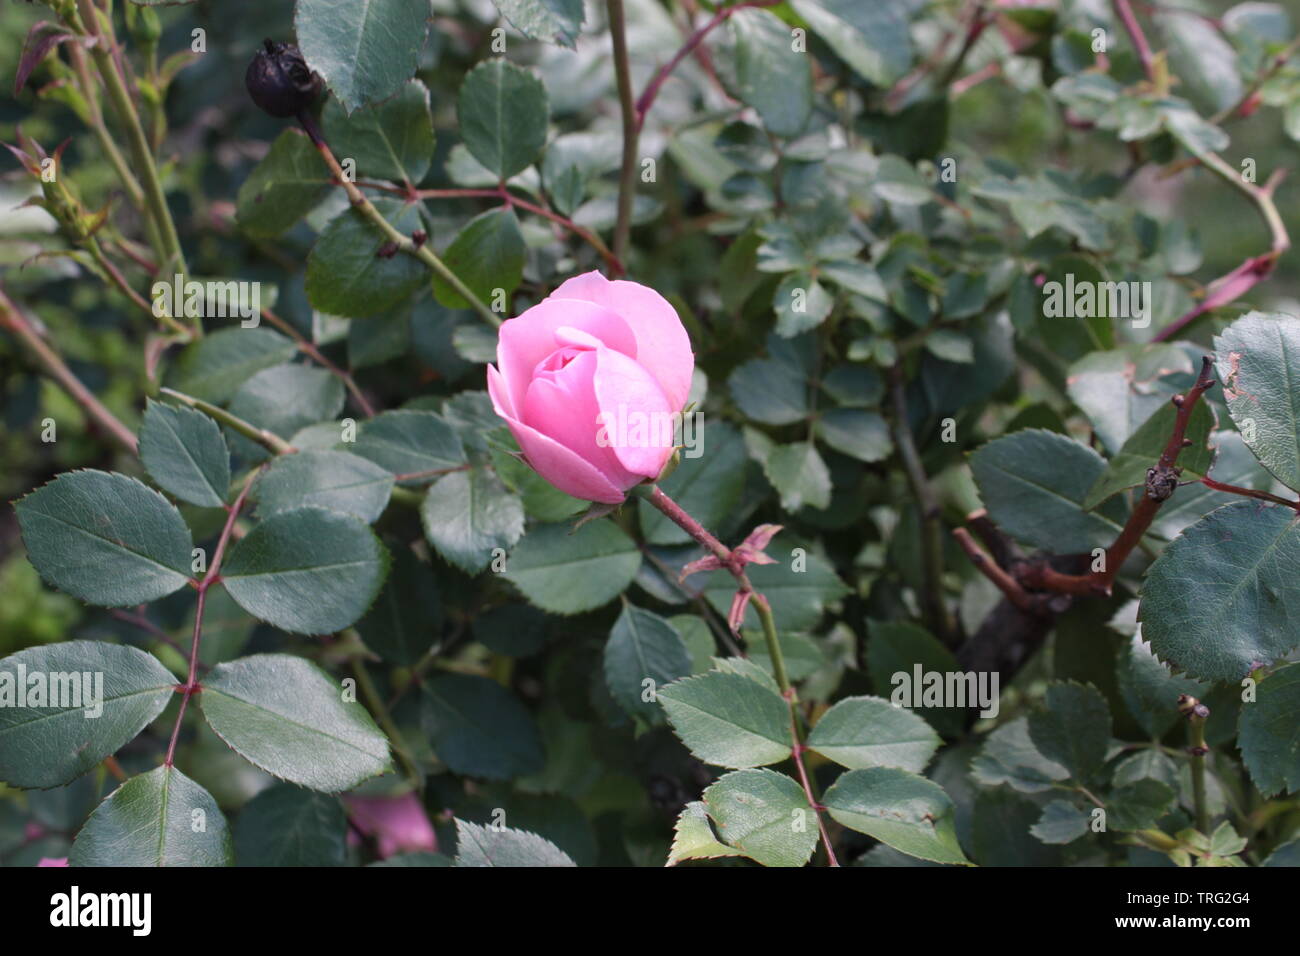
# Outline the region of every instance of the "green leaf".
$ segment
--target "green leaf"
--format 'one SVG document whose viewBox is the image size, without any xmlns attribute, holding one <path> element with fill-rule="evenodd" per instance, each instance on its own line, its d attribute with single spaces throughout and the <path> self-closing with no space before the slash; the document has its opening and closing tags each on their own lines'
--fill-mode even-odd
<svg viewBox="0 0 1300 956">
<path fill-rule="evenodd" d="M 1252 312 L 1235 322 L 1214 340 L 1218 369 L 1231 415 L 1247 444 L 1267 470 L 1290 489 L 1300 490 L 1300 319 L 1284 315 Z"/>
<path fill-rule="evenodd" d="M 878 0 L 872 3 L 862 3 L 857 0 L 792 0 L 792 7 L 808 24 L 811 29 L 852 69 L 875 86 L 887 88 L 905 73 L 911 62 L 913 54 L 908 21 L 908 3 L 904 0 Z"/>
<path fill-rule="evenodd" d="M 198 341 L 186 346 L 167 378 L 168 384 L 177 390 L 212 403 L 225 404 L 246 380 L 258 371 L 287 362 L 297 354 L 297 347 L 292 340 L 271 329 L 259 327 L 245 328 L 241 327 L 223 329 L 205 335 Z"/>
<path fill-rule="evenodd" d="M 658 482 L 661 489 L 706 528 L 716 528 L 731 514 L 739 501 L 744 484 L 747 456 L 743 440 L 739 432 L 727 423 L 712 423 L 696 431 L 699 443 L 695 449 L 685 448 L 679 466 L 668 478 Z M 658 545 L 683 544 L 692 540 L 684 530 L 647 503 L 638 506 L 641 528 L 648 543 Z"/>
<path fill-rule="evenodd" d="M 1029 716 L 1028 729 L 1031 740 L 1041 754 L 1065 767 L 1076 781 L 1086 782 L 1093 778 L 1104 763 L 1111 733 L 1111 717 L 1105 698 L 1094 687 L 1070 682 L 1049 684 L 1045 696 L 1044 706 Z"/>
<path fill-rule="evenodd" d="M 866 661 L 872 688 L 880 696 L 889 696 L 899 687 L 892 678 L 896 674 L 912 675 L 919 664 L 922 672 L 953 673 L 961 670 L 950 650 L 923 628 L 908 621 L 881 622 L 871 621 L 869 625 L 869 639 L 866 645 Z M 964 713 L 956 708 L 920 707 L 910 709 L 938 731 L 948 737 L 960 736 L 964 730 Z"/>
<path fill-rule="evenodd" d="M 354 162 L 357 178 L 390 180 L 418 184 L 431 165 L 435 144 L 428 90 L 418 78 L 403 85 L 397 95 L 348 115 L 338 100 L 331 98 L 325 105 L 322 116 L 325 132 L 334 153 L 341 163 L 351 158 Z"/>
<path fill-rule="evenodd" d="M 986 787 L 993 787 L 1004 784 L 1024 793 L 1039 793 L 1052 789 L 1057 783 L 1070 778 L 1070 771 L 1059 763 L 1039 752 L 1031 738 L 1027 718 L 1018 718 L 992 731 L 971 764 L 971 774 L 974 781 Z"/>
<path fill-rule="evenodd" d="M 305 426 L 334 418 L 343 407 L 345 397 L 342 382 L 327 370 L 303 365 L 280 365 L 257 372 L 242 385 L 230 401 L 229 410 L 235 416 L 286 439 Z M 241 435 L 229 430 L 235 450 L 245 457 L 266 456 L 265 450 Z"/>
<path fill-rule="evenodd" d="M 139 438 L 141 460 L 154 481 L 165 490 L 186 501 L 204 507 L 222 507 L 231 481 L 229 450 L 217 424 L 205 414 L 188 408 L 168 406 L 148 400 Z"/>
<path fill-rule="evenodd" d="M 493 57 L 481 62 L 465 76 L 460 89 L 457 109 L 462 139 L 470 152 L 483 166 L 501 180 L 507 180 L 529 166 L 538 158 L 545 143 L 549 113 L 545 87 L 533 74 L 501 57 Z"/>
<path fill-rule="evenodd" d="M 809 411 L 808 404 L 811 337 L 786 340 L 774 335 L 767 339 L 768 358 L 750 360 L 737 367 L 728 380 L 732 396 L 746 417 L 755 421 L 775 425 L 793 424 L 806 418 Z"/>
<path fill-rule="evenodd" d="M 494 472 L 483 468 L 474 468 L 468 471 L 458 471 L 440 478 L 429 490 L 421 506 L 421 517 L 426 538 L 444 559 L 472 575 L 485 569 L 499 548 L 503 554 L 517 543 L 524 531 L 525 519 L 521 500 L 508 490 Z"/>
<path fill-rule="evenodd" d="M 1300 641 L 1294 623 L 1300 616 L 1300 577 L 1294 571 L 1300 564 L 1300 518 L 1292 508 L 1239 500 L 1210 513 L 1181 533 L 1149 568 L 1143 585 L 1139 614 L 1143 635 L 1157 656 L 1175 671 L 1206 681 L 1237 681 L 1262 664 L 1269 664 L 1290 652 Z"/>
<path fill-rule="evenodd" d="M 778 137 L 795 137 L 807 125 L 812 106 L 812 77 L 811 60 L 807 53 L 795 51 L 790 29 L 782 20 L 765 10 L 751 8 L 738 10 L 730 18 L 730 27 L 736 45 L 735 70 L 740 99 L 757 111 L 767 129 Z"/>
<path fill-rule="evenodd" d="M 1109 454 L 1117 452 L 1132 433 L 1164 404 L 1168 404 L 1176 389 L 1160 379 L 1172 372 L 1192 372 L 1191 363 L 1186 353 L 1175 345 L 1153 344 L 1100 352 L 1091 352 L 1068 368 L 1067 389 L 1071 398 L 1088 417 L 1099 439 Z"/>
<path fill-rule="evenodd" d="M 1111 545 L 1123 525 L 1123 502 L 1115 501 L 1095 512 L 1086 512 L 1082 506 L 1089 490 L 1106 467 L 1101 457 L 1092 449 L 1061 434 L 1040 429 L 1024 429 L 985 444 L 970 456 L 971 471 L 990 518 L 1004 531 L 1022 542 L 1059 554 L 1080 553 Z"/>
<path fill-rule="evenodd" d="M 1151 778 L 1143 778 L 1112 790 L 1107 803 L 1107 824 L 1110 829 L 1122 832 L 1130 832 L 1156 827 L 1161 818 L 1173 809 L 1177 793 L 1169 784 Z"/>
<path fill-rule="evenodd" d="M 1085 834 L 1089 828 L 1089 815 L 1068 801 L 1057 799 L 1046 805 L 1038 822 L 1030 828 L 1030 832 L 1041 841 L 1048 844 L 1067 844 Z"/>
<path fill-rule="evenodd" d="M 363 104 L 388 98 L 398 91 L 416 71 L 426 35 L 429 12 L 427 5 L 406 0 L 369 0 L 361 5 L 349 0 L 300 0 L 295 6 L 294 23 L 298 44 L 308 65 L 321 76 L 346 109 L 351 110 Z"/>
<path fill-rule="evenodd" d="M 893 767 L 921 773 L 942 742 L 940 738 L 921 717 L 877 697 L 862 696 L 843 699 L 830 708 L 817 722 L 807 740 L 809 747 L 849 769 L 866 769 L 872 767 Z"/>
<path fill-rule="evenodd" d="M 233 749 L 252 764 L 283 780 L 326 793 L 344 791 L 391 768 L 388 741 L 366 710 L 336 680 L 311 661 L 285 654 L 258 654 L 216 666 L 203 679 L 198 701 L 209 725 Z"/>
<path fill-rule="evenodd" d="M 308 256 L 306 274 L 306 293 L 312 306 L 322 312 L 342 317 L 364 318 L 377 316 L 401 304 L 428 281 L 429 272 L 425 264 L 412 255 L 398 251 L 388 254 L 389 238 L 355 208 L 348 208 L 331 220 L 319 237 Z M 401 199 L 382 198 L 373 200 L 374 207 L 396 229 L 407 236 L 423 228 L 418 203 L 408 205 Z"/>
<path fill-rule="evenodd" d="M 702 801 L 692 801 L 683 808 L 674 826 L 674 837 L 665 866 L 672 866 L 684 860 L 720 858 L 745 855 L 742 851 L 721 843 L 716 836 L 705 805 Z"/>
<path fill-rule="evenodd" d="M 387 469 L 397 477 L 400 484 L 407 486 L 426 484 L 441 474 L 464 465 L 467 460 L 461 440 L 456 431 L 448 422 L 434 412 L 418 410 L 395 410 L 383 412 L 360 426 L 356 441 L 349 450 Z"/>
<path fill-rule="evenodd" d="M 458 853 L 454 864 L 459 867 L 480 867 L 489 866 L 512 867 L 572 867 L 576 865 L 570 857 L 549 841 L 531 832 L 506 828 L 483 827 L 457 818 L 456 823 Z"/>
<path fill-rule="evenodd" d="M 439 760 L 457 774 L 494 780 L 504 780 L 541 772 L 545 764 L 541 736 L 533 717 L 512 693 L 488 678 L 459 674 L 443 674 L 426 684 L 422 694 L 421 723 Z"/>
<path fill-rule="evenodd" d="M 647 724 L 659 723 L 662 713 L 656 704 L 658 689 L 690 673 L 691 659 L 685 644 L 673 625 L 659 615 L 625 603 L 604 648 L 603 661 L 605 680 L 612 697 L 630 716 L 643 718 Z M 643 685 L 648 679 L 651 683 L 649 689 Z"/>
<path fill-rule="evenodd" d="M 1177 702 L 1180 695 L 1185 694 L 1200 698 L 1208 692 L 1208 687 L 1197 681 L 1174 677 L 1167 666 L 1158 660 L 1143 640 L 1140 632 L 1133 634 L 1127 652 L 1121 652 L 1117 664 L 1117 681 L 1126 706 L 1145 731 L 1154 739 L 1159 739 L 1172 727 L 1179 717 Z"/>
<path fill-rule="evenodd" d="M 612 521 L 591 521 L 574 532 L 564 524 L 539 525 L 522 538 L 509 558 L 505 575 L 535 606 L 555 614 L 574 614 L 599 607 L 611 601 L 630 584 L 641 564 L 641 556 L 634 542 Z"/>
<path fill-rule="evenodd" d="M 838 451 L 864 462 L 870 463 L 884 460 L 893 452 L 893 444 L 888 425 L 882 416 L 876 412 L 855 408 L 833 408 L 819 415 L 814 426 L 817 436 Z"/>
<path fill-rule="evenodd" d="M 436 580 L 430 568 L 405 545 L 397 545 L 394 550 L 392 566 L 379 598 L 356 626 L 366 645 L 377 653 L 386 661 L 406 667 L 414 666 L 438 640 L 442 622 L 441 604 Z"/>
<path fill-rule="evenodd" d="M 897 768 L 875 767 L 845 772 L 824 795 L 823 802 L 834 819 L 847 827 L 875 838 L 904 853 L 938 863 L 970 864 L 957 841 L 954 820 L 954 805 L 942 787 L 925 778 Z"/>
<path fill-rule="evenodd" d="M 231 835 L 222 812 L 208 792 L 175 768 L 164 765 L 126 781 L 97 807 L 79 831 L 68 858 L 72 867 L 173 866 L 231 866 L 234 861 Z"/>
<path fill-rule="evenodd" d="M 455 237 L 442 256 L 444 263 L 483 302 L 508 301 L 522 278 L 526 248 L 513 208 L 496 208 L 476 216 Z M 465 309 L 471 304 L 438 275 L 433 276 L 433 294 L 441 304 L 450 308 Z"/>
<path fill-rule="evenodd" d="M 818 842 L 818 830 L 815 815 L 798 783 L 786 775 L 763 769 L 745 769 L 726 774 L 703 792 L 704 802 L 723 839 L 763 866 L 799 867 L 807 863 Z"/>
<path fill-rule="evenodd" d="M 801 334 L 820 325 L 830 313 L 834 304 L 834 297 L 808 273 L 792 273 L 779 284 L 773 295 L 773 307 L 777 315 L 776 331 L 778 335 L 788 338 Z"/>
<path fill-rule="evenodd" d="M 774 446 L 764 461 L 764 473 L 780 495 L 782 507 L 791 512 L 797 511 L 805 506 L 820 510 L 830 506 L 831 480 L 829 470 L 811 442 L 798 442 L 791 444 Z"/>
<path fill-rule="evenodd" d="M 155 657 L 133 647 L 78 640 L 26 649 L 0 660 L 0 781 L 22 788 L 48 788 L 68 783 L 123 747 L 161 713 L 174 693 L 177 680 Z"/>
<path fill-rule="evenodd" d="M 776 537 L 766 550 L 777 562 L 770 565 L 750 565 L 747 569 L 748 576 L 755 589 L 770 600 L 778 632 L 800 632 L 812 630 L 819 620 L 827 604 L 844 596 L 849 592 L 831 566 L 821 556 L 809 552 L 788 535 L 782 534 Z M 735 590 L 735 580 L 725 571 L 719 570 L 712 573 L 705 581 L 705 596 L 724 617 L 728 613 Z M 746 626 L 757 627 L 757 612 L 751 607 L 746 610 Z"/>
<path fill-rule="evenodd" d="M 553 43 L 573 49 L 585 16 L 582 0 L 492 0 L 510 23 L 526 37 Z"/>
<path fill-rule="evenodd" d="M 775 763 L 790 757 L 792 745 L 789 707 L 779 694 L 765 685 L 740 674 L 714 671 L 680 680 L 660 690 L 658 697 L 676 734 L 698 759 L 714 765 L 735 768 L 748 768 Z"/>
<path fill-rule="evenodd" d="M 346 861 L 346 845 L 347 819 L 341 802 L 334 796 L 316 793 L 285 784 L 277 784 L 259 793 L 240 810 L 235 826 L 234 842 L 236 859 L 241 866 L 275 867 L 342 866 Z"/>
<path fill-rule="evenodd" d="M 359 456 L 339 451 L 305 451 L 277 457 L 257 481 L 252 492 L 257 499 L 259 516 L 266 517 L 309 504 L 353 515 L 372 524 L 386 508 L 394 483 L 393 475 L 385 469 Z"/>
<path fill-rule="evenodd" d="M 1239 743 L 1244 761 L 1256 786 L 1264 796 L 1273 796 L 1285 790 L 1290 793 L 1300 792 L 1300 723 L 1295 719 L 1300 710 L 1300 665 L 1289 664 L 1264 678 L 1258 684 L 1256 702 L 1243 704 L 1239 725 Z"/>
<path fill-rule="evenodd" d="M 1171 403 L 1161 407 L 1128 438 L 1091 487 L 1083 503 L 1084 510 L 1090 510 L 1119 492 L 1145 483 L 1147 470 L 1156 465 L 1174 428 L 1177 410 Z M 1184 448 L 1179 456 L 1177 464 L 1185 473 L 1183 481 L 1206 475 L 1213 460 L 1213 452 L 1208 443 L 1214 423 L 1212 413 L 1206 401 L 1199 401 L 1192 409 L 1185 436 L 1192 444 Z"/>
<path fill-rule="evenodd" d="M 543 613 L 525 603 L 511 603 L 498 606 L 476 616 L 472 624 L 474 638 L 494 652 L 510 657 L 521 658 L 531 657 L 543 649 L 547 640 L 546 627 L 547 619 Z"/>
<path fill-rule="evenodd" d="M 329 172 L 314 145 L 301 131 L 291 128 L 285 130 L 276 138 L 267 154 L 254 168 L 239 189 L 236 202 L 236 218 L 242 230 L 249 235 L 264 238 L 275 238 L 286 232 L 323 200 L 332 186 Z"/>
<path fill-rule="evenodd" d="M 387 570 L 388 554 L 368 526 L 357 517 L 317 507 L 304 507 L 275 514 L 261 522 L 232 548 L 221 570 L 223 584 L 237 603 L 251 614 L 288 632 L 304 634 L 328 634 L 344 629 L 357 621 L 376 598 Z"/>
<path fill-rule="evenodd" d="M 886 155 L 881 157 L 877 168 L 873 191 L 881 198 L 891 203 L 902 206 L 915 206 L 924 204 L 932 200 L 934 193 L 912 164 L 898 156 Z"/>
<path fill-rule="evenodd" d="M 14 503 L 28 558 L 46 583 L 93 605 L 116 607 L 146 603 L 170 594 L 190 580 L 192 542 L 190 532 L 178 511 L 157 492 L 124 475 L 94 470 L 66 472 Z"/>
</svg>

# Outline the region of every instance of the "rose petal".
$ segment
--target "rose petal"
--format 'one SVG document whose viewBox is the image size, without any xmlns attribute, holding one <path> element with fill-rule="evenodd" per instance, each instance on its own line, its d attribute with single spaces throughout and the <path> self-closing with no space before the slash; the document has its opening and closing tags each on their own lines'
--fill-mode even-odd
<svg viewBox="0 0 1300 956">
<path fill-rule="evenodd" d="M 624 280 L 609 281 L 599 272 L 593 271 L 565 281 L 546 301 L 558 299 L 583 300 L 607 307 L 625 319 L 635 336 L 636 347 L 634 351 L 621 348 L 602 336 L 605 344 L 637 359 L 660 383 L 673 411 L 684 409 L 690 389 L 694 360 L 689 338 L 674 307 L 657 292 L 638 283 Z"/>
<path fill-rule="evenodd" d="M 598 402 L 593 380 L 598 367 L 598 352 L 586 351 L 574 358 L 559 372 L 534 378 L 527 391 L 520 416 L 520 421 L 564 446 L 595 467 L 619 488 L 627 488 L 639 482 L 643 476 L 624 467 L 615 448 L 598 444 L 601 406 Z"/>
<path fill-rule="evenodd" d="M 640 363 L 612 350 L 603 348 L 595 353 L 596 362 L 593 380 L 595 401 L 604 418 L 609 445 L 622 467 L 633 474 L 646 478 L 657 478 L 673 451 L 672 407 L 657 381 Z"/>
<path fill-rule="evenodd" d="M 591 334 L 605 346 L 635 357 L 637 353 L 637 340 L 628 322 L 614 312 L 593 302 L 564 298 L 553 295 L 520 315 L 503 323 L 500 330 L 497 352 L 499 370 L 508 388 L 513 408 L 520 409 L 535 366 L 561 346 L 556 340 L 556 331 L 564 327 Z"/>
</svg>

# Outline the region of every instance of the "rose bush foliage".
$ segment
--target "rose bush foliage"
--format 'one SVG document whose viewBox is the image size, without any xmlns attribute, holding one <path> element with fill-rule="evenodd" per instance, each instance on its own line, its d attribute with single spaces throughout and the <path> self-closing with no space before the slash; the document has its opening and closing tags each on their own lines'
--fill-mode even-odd
<svg viewBox="0 0 1300 956">
<path fill-rule="evenodd" d="M 0 307 L 5 512 L 0 536 L 0 863 L 53 865 L 1296 865 L 1300 615 L 1300 306 L 1289 226 L 1300 207 L 1283 171 L 1300 137 L 1300 60 L 1293 12 L 1276 3 L 1131 4 L 1125 0 L 795 0 L 697 4 L 643 0 L 385 0 L 246 5 L 238 17 L 205 2 L 163 6 L 49 0 L 0 12 L 1 68 L 17 82 L 0 120 L 6 144 Z M 612 426 L 685 414 L 677 451 Z"/>
</svg>

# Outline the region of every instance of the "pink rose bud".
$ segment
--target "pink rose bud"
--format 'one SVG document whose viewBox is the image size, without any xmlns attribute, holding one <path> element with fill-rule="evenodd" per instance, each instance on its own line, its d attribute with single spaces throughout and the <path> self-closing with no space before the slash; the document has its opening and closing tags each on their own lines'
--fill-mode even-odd
<svg viewBox="0 0 1300 956">
<path fill-rule="evenodd" d="M 631 281 L 610 281 L 595 271 L 566 280 L 548 299 L 501 325 L 496 366 L 488 365 L 488 389 L 496 412 L 506 421 L 530 466 L 558 489 L 584 500 L 618 504 L 630 487 L 659 476 L 673 452 L 674 425 L 687 400 L 694 364 L 689 338 L 674 308 L 654 290 Z"/>
</svg>

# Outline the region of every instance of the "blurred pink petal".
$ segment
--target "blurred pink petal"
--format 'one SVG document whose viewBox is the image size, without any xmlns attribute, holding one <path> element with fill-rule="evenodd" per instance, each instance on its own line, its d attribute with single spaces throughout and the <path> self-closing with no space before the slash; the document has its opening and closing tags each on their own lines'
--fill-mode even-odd
<svg viewBox="0 0 1300 956">
<path fill-rule="evenodd" d="M 36 866 L 40 867 L 68 867 L 68 860 L 66 857 L 62 858 L 46 858 L 42 857 Z"/>
<path fill-rule="evenodd" d="M 343 798 L 353 824 L 363 833 L 376 839 L 380 856 L 384 858 L 400 853 L 420 851 L 437 852 L 437 837 L 415 793 L 409 793 L 400 797 L 372 797 L 349 795 Z"/>
</svg>

